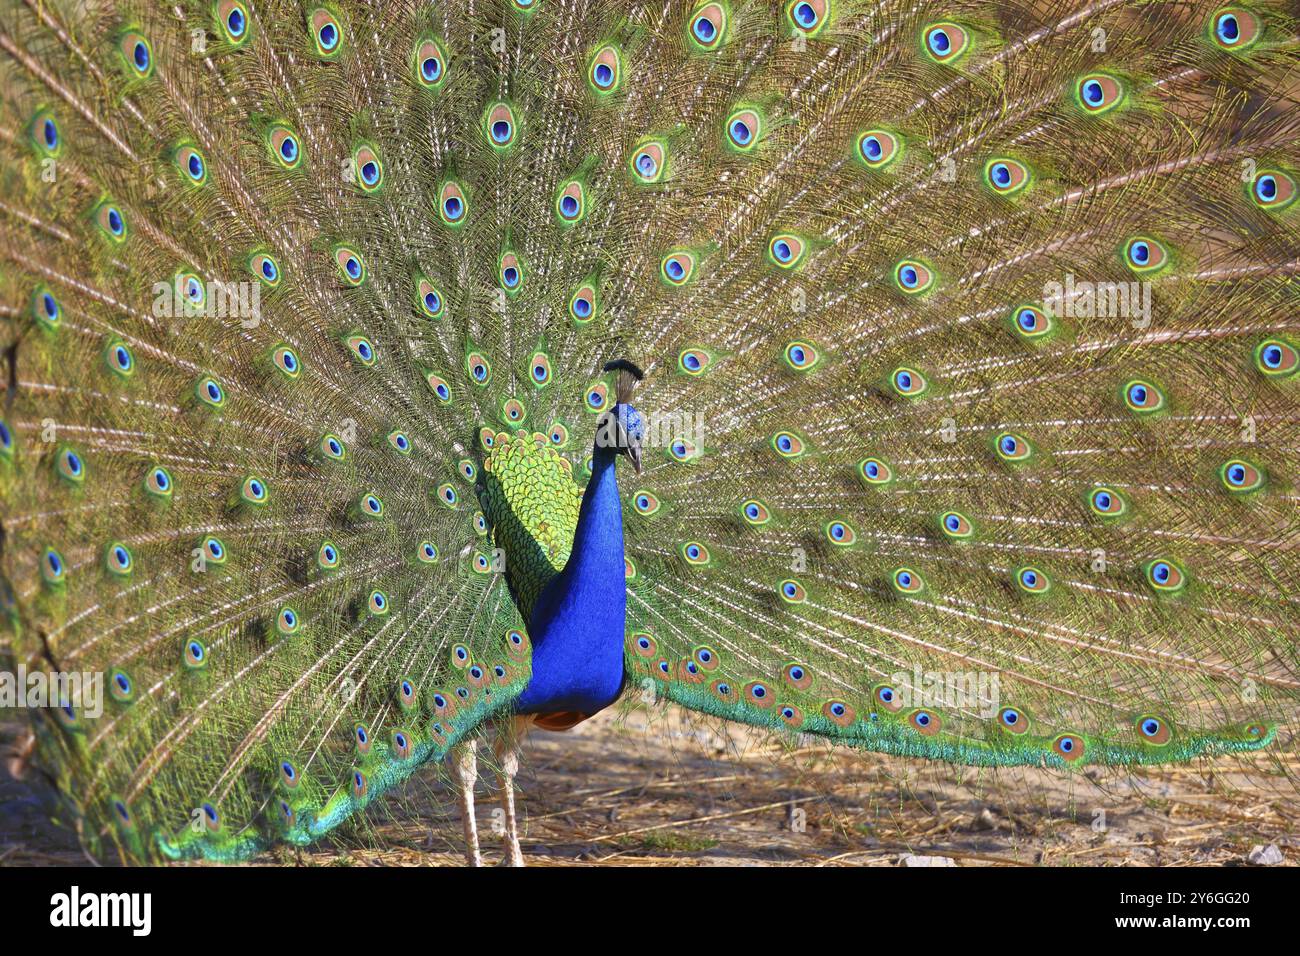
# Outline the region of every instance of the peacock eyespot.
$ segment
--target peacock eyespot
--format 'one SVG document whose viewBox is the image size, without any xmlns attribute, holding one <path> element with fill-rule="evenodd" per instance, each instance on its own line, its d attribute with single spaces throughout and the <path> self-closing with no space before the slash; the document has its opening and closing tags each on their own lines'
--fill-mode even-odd
<svg viewBox="0 0 1300 956">
<path fill-rule="evenodd" d="M 918 260 L 905 259 L 896 264 L 893 273 L 895 285 L 902 293 L 908 296 L 920 296 L 929 291 L 935 285 L 935 275 L 928 265 Z"/>
<path fill-rule="evenodd" d="M 790 579 L 781 582 L 778 586 L 778 592 L 781 598 L 788 603 L 796 604 L 804 602 L 807 598 L 807 593 L 803 586 L 797 581 Z"/>
<path fill-rule="evenodd" d="M 1112 488 L 1103 486 L 1095 488 L 1089 493 L 1088 502 L 1093 513 L 1103 518 L 1113 518 L 1124 514 L 1127 509 L 1127 503 L 1125 499 L 1119 492 Z"/>
<path fill-rule="evenodd" d="M 926 26 L 922 32 L 922 44 L 925 54 L 936 63 L 949 64 L 956 62 L 968 52 L 970 45 L 970 34 L 966 29 L 952 22 L 941 22 Z"/>
<path fill-rule="evenodd" d="M 1053 751 L 1061 758 L 1070 763 L 1076 762 L 1083 758 L 1086 748 L 1084 740 L 1079 736 L 1072 734 L 1063 734 L 1054 739 L 1052 746 Z"/>
<path fill-rule="evenodd" d="M 762 130 L 762 120 L 760 114 L 752 108 L 742 107 L 734 112 L 727 118 L 725 126 L 725 143 L 732 151 L 744 154 L 752 153 L 759 142 Z"/>
<path fill-rule="evenodd" d="M 961 539 L 970 537 L 973 533 L 973 526 L 969 519 L 960 512 L 950 511 L 940 516 L 940 528 L 945 536 L 954 539 Z"/>
<path fill-rule="evenodd" d="M 1129 410 L 1140 415 L 1147 415 L 1162 410 L 1165 406 L 1166 400 L 1164 394 L 1158 386 L 1146 379 L 1134 379 L 1125 383 L 1123 387 L 1123 400 Z"/>
<path fill-rule="evenodd" d="M 1219 472 L 1220 479 L 1223 485 L 1229 492 L 1238 493 L 1244 493 L 1256 490 L 1262 486 L 1264 479 L 1263 471 L 1244 459 L 1230 459 L 1220 467 Z"/>
<path fill-rule="evenodd" d="M 1124 82 L 1118 77 L 1105 73 L 1090 73 L 1081 77 L 1076 81 L 1074 89 L 1075 100 L 1085 113 L 1091 115 L 1099 115 L 1121 106 L 1126 97 L 1126 88 Z"/>
<path fill-rule="evenodd" d="M 1170 559 L 1164 558 L 1158 558 L 1147 563 L 1144 567 L 1144 574 L 1149 586 L 1157 592 L 1170 593 L 1177 592 L 1185 588 L 1188 582 L 1188 577 L 1179 565 Z"/>
<path fill-rule="evenodd" d="M 1159 747 L 1167 744 L 1173 739 L 1173 729 L 1167 721 L 1160 717 L 1148 714 L 1138 717 L 1134 723 L 1139 740 L 1146 745 Z"/>
<path fill-rule="evenodd" d="M 870 129 L 859 134 L 857 140 L 856 157 L 870 170 L 882 170 L 898 159 L 903 151 L 903 140 L 895 133 L 881 129 Z"/>
<path fill-rule="evenodd" d="M 1278 212 L 1288 207 L 1295 201 L 1297 194 L 1296 180 L 1290 175 L 1278 169 L 1258 171 L 1249 189 L 1250 196 L 1255 205 L 1270 212 Z"/>
<path fill-rule="evenodd" d="M 1170 263 L 1169 252 L 1163 244 L 1153 238 L 1145 236 L 1137 236 L 1128 240 L 1124 247 L 1123 253 L 1124 261 L 1133 272 L 1140 273 L 1153 273 L 1161 270 Z"/>
<path fill-rule="evenodd" d="M 1005 732 L 1018 736 L 1028 733 L 1030 728 L 1030 721 L 1023 711 L 1013 707 L 1003 707 L 998 714 L 998 725 Z"/>
<path fill-rule="evenodd" d="M 1212 44 L 1218 48 L 1233 53 L 1241 53 L 1247 51 L 1259 41 L 1263 32 L 1263 23 L 1260 17 L 1248 9 L 1238 6 L 1230 6 L 1219 9 L 1211 16 L 1207 23 L 1207 34 Z"/>
<path fill-rule="evenodd" d="M 895 590 L 902 594 L 918 594 L 924 589 L 924 580 L 916 571 L 909 567 L 901 567 L 894 570 L 891 576 L 891 583 Z"/>
<path fill-rule="evenodd" d="M 689 18 L 688 37 L 695 49 L 702 51 L 712 51 L 718 49 L 723 43 L 728 23 L 726 8 L 722 3 L 712 2 L 699 7 Z"/>
<path fill-rule="evenodd" d="M 1268 377 L 1284 378 L 1294 374 L 1300 365 L 1300 353 L 1290 344 L 1279 339 L 1266 339 L 1257 346 L 1254 353 L 1254 359 L 1257 370 Z"/>
</svg>

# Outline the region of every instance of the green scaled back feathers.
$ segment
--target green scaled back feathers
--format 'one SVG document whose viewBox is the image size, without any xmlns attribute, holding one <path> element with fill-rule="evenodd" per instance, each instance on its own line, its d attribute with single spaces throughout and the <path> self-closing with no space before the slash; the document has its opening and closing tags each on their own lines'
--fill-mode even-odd
<svg viewBox="0 0 1300 956">
<path fill-rule="evenodd" d="M 567 559 L 597 420 L 614 400 L 605 361 L 625 355 L 646 370 L 635 401 L 648 425 L 641 476 L 623 472 L 630 682 L 701 712 L 897 754 L 984 766 L 1138 764 L 1294 746 L 1300 686 L 1296 499 L 1300 91 L 1293 71 L 1298 23 L 1282 4 L 922 1 L 405 3 L 0 3 L 0 344 L 6 383 L 0 426 L 5 666 L 104 675 L 103 714 L 79 700 L 32 714 L 41 762 L 73 801 L 84 840 L 103 856 L 245 858 L 277 840 L 311 841 L 510 708 L 531 673 L 525 612 Z"/>
</svg>

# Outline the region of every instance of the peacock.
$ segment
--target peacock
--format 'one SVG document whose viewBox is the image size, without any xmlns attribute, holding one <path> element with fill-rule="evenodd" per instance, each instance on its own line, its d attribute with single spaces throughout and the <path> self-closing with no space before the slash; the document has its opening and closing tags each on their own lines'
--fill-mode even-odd
<svg viewBox="0 0 1300 956">
<path fill-rule="evenodd" d="M 50 675 L 48 707 L 29 707 L 31 762 L 57 784 L 83 843 L 102 859 L 239 861 L 352 826 L 423 766 L 444 767 L 459 783 L 468 863 L 482 862 L 473 803 L 480 758 L 500 774 L 507 863 L 522 864 L 513 782 L 528 727 L 562 731 L 629 697 L 910 760 L 1059 772 L 1201 760 L 1269 762 L 1292 746 L 1300 712 L 1300 283 L 1300 42 L 1295 7 L 1271 0 L 648 0 L 3 0 L 0 18 L 0 330 L 5 388 L 0 426 L 0 567 L 7 670 Z"/>
</svg>

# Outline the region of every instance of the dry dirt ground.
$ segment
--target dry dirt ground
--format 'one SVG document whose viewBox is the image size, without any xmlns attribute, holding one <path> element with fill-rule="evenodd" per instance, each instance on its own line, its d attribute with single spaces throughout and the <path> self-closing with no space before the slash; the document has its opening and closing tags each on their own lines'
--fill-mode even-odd
<svg viewBox="0 0 1300 956">
<path fill-rule="evenodd" d="M 524 851 L 530 865 L 732 865 L 893 866 L 906 857 L 943 857 L 958 866 L 1247 865 L 1253 848 L 1276 846 L 1285 866 L 1300 863 L 1300 762 L 1292 754 L 1287 775 L 1270 759 L 1258 759 L 1247 774 L 1237 765 L 1201 765 L 1136 774 L 1115 770 L 1065 775 L 1033 770 L 996 773 L 932 766 L 894 758 L 829 749 L 811 740 L 797 745 L 667 709 L 606 712 L 567 733 L 534 732 L 526 742 L 519 782 Z M 279 850 L 255 862 L 310 865 L 456 865 L 463 861 L 458 805 L 439 768 L 429 768 L 406 786 L 402 799 L 368 820 L 367 829 L 308 850 Z M 48 789 L 34 780 L 16 781 L 0 772 L 0 866 L 87 863 L 70 832 L 51 821 L 56 806 Z M 494 834 L 495 780 L 483 766 L 476 811 L 487 865 L 501 860 L 500 842 Z"/>
</svg>

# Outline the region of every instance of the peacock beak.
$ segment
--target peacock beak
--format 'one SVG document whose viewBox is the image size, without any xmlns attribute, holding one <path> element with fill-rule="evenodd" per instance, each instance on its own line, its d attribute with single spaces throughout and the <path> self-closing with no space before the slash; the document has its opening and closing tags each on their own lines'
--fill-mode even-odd
<svg viewBox="0 0 1300 956">
<path fill-rule="evenodd" d="M 626 452 L 638 476 L 642 473 L 641 455 L 641 447 L 639 442 L 633 439 L 628 443 Z"/>
</svg>

